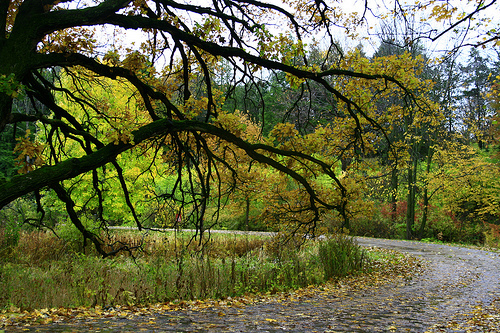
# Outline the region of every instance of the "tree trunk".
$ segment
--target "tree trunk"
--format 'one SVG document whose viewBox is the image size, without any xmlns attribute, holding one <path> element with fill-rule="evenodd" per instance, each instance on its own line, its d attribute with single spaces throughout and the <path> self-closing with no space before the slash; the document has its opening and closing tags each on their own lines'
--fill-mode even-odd
<svg viewBox="0 0 500 333">
<path fill-rule="evenodd" d="M 3 93 L 0 93 L 0 131 L 1 133 L 4 129 L 9 120 L 11 112 L 12 106 L 12 98 Z"/>
<path fill-rule="evenodd" d="M 428 213 L 429 204 L 428 187 L 426 183 L 423 194 L 423 212 L 422 219 L 418 235 L 419 239 L 422 239 L 424 234 L 425 228 L 427 223 Z M 426 174 L 429 175 L 431 168 L 431 164 L 433 152 L 431 147 L 429 147 L 429 149 L 427 157 Z"/>
<path fill-rule="evenodd" d="M 416 189 L 416 184 L 417 162 L 417 158 L 414 157 L 414 159 L 408 168 L 408 191 L 407 202 L 406 225 L 406 239 L 411 240 L 413 237 L 413 226 L 415 218 Z"/>
<path fill-rule="evenodd" d="M 418 237 L 420 239 L 422 239 L 427 221 L 428 213 L 428 206 L 429 202 L 428 191 L 427 187 L 424 188 L 423 199 L 423 210 L 422 219 L 419 230 Z"/>
<path fill-rule="evenodd" d="M 250 199 L 247 195 L 246 200 L 246 208 L 245 217 L 246 231 L 249 231 L 249 223 L 250 205 Z"/>
<path fill-rule="evenodd" d="M 398 171 L 396 165 L 394 165 L 394 166 L 391 173 L 391 197 L 390 201 L 391 205 L 391 212 L 392 212 L 391 216 L 392 222 L 395 222 L 396 217 L 397 205 L 397 199 L 398 179 Z"/>
</svg>

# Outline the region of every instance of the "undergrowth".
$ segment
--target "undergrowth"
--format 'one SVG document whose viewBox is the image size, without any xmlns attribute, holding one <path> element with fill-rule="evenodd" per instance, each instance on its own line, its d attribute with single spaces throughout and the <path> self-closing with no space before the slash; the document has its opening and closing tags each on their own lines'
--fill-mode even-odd
<svg viewBox="0 0 500 333">
<path fill-rule="evenodd" d="M 19 311 L 43 308 L 94 306 L 109 307 L 117 305 L 136 305 L 185 300 L 234 297 L 258 293 L 275 293 L 319 284 L 342 276 L 356 274 L 371 266 L 367 255 L 350 237 L 338 235 L 322 241 L 294 238 L 285 243 L 281 242 L 279 236 L 275 238 L 243 235 L 219 235 L 193 241 L 190 234 L 164 234 L 144 235 L 128 232 L 117 232 L 106 239 L 109 244 L 125 243 L 141 245 L 142 251 L 135 251 L 134 256 L 123 255 L 110 259 L 101 259 L 89 248 L 84 248 L 67 240 L 56 238 L 52 233 L 34 232 L 21 232 L 16 244 L 10 243 L 2 249 L 3 256 L 0 260 L 0 309 L 7 311 Z"/>
</svg>

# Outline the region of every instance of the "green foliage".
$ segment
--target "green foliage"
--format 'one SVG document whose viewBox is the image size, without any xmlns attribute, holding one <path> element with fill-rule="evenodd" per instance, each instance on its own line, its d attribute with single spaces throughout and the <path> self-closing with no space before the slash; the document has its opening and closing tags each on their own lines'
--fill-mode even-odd
<svg viewBox="0 0 500 333">
<path fill-rule="evenodd" d="M 0 226 L 0 256 L 4 256 L 11 252 L 13 248 L 17 246 L 20 238 L 20 234 L 21 228 L 17 221 L 12 220 L 4 221 L 2 226 Z"/>
<path fill-rule="evenodd" d="M 14 130 L 13 126 L 8 126 L 5 130 L 0 133 L 0 182 L 7 181 L 13 176 L 17 173 L 15 165 L 15 156 L 13 152 L 16 141 L 14 134 Z M 18 129 L 16 134 L 19 138 L 23 133 L 24 135 L 24 130 Z"/>
<path fill-rule="evenodd" d="M 81 233 L 73 224 L 68 221 L 60 221 L 63 222 L 59 224 L 56 229 L 56 233 L 65 244 L 65 246 L 69 253 L 77 252 L 83 250 L 83 237 Z"/>
<path fill-rule="evenodd" d="M 427 224 L 421 239 L 432 239 L 445 242 L 473 244 L 480 245 L 484 244 L 486 235 L 488 231 L 487 225 L 480 218 L 476 217 L 475 219 L 454 213 L 442 206 L 429 205 L 428 209 Z M 396 204 L 396 210 L 392 211 L 391 205 L 380 202 L 376 205 L 372 215 L 364 217 L 359 217 L 351 221 L 351 227 L 349 231 L 351 235 L 384 238 L 404 239 L 406 226 L 404 219 L 406 212 L 406 202 L 402 201 Z M 414 232 L 416 235 L 423 215 L 423 205 L 418 205 L 416 211 L 415 228 Z"/>
<path fill-rule="evenodd" d="M 0 93 L 3 93 L 10 96 L 14 98 L 18 97 L 21 92 L 22 92 L 24 88 L 16 79 L 15 74 L 12 73 L 8 75 L 0 75 Z"/>
<path fill-rule="evenodd" d="M 343 234 L 339 234 L 327 239 L 326 241 L 320 243 L 318 251 L 319 257 L 323 267 L 325 280 L 337 278 L 360 271 L 363 269 L 367 262 L 366 252 L 357 245 L 352 237 L 349 237 Z"/>
<path fill-rule="evenodd" d="M 244 203 L 237 206 L 238 209 L 233 208 L 226 214 L 223 209 L 219 218 L 218 225 L 225 229 L 232 230 L 257 231 L 271 231 L 268 224 L 266 224 L 266 221 L 259 216 L 263 209 L 260 203 L 257 207 L 253 207 L 250 209 L 248 223 L 247 222 L 245 208 Z"/>
<path fill-rule="evenodd" d="M 437 240 L 446 242 L 482 245 L 485 243 L 485 235 L 486 229 L 484 224 L 479 220 L 460 220 L 454 213 L 436 208 L 432 210 L 427 231 L 426 232 L 425 237 L 429 237 Z"/>
<path fill-rule="evenodd" d="M 14 163 L 14 157 L 12 153 L 12 149 L 11 144 L 3 140 L 0 140 L 0 183 L 9 179 L 15 174 Z"/>
<path fill-rule="evenodd" d="M 383 216 L 381 212 L 378 209 L 373 215 L 365 217 L 362 216 L 351 221 L 349 232 L 352 235 L 368 237 L 383 238 L 387 238 L 391 239 L 396 238 L 403 238 L 401 233 L 399 235 L 397 226 L 394 222 L 387 218 Z"/>
<path fill-rule="evenodd" d="M 7 207 L 0 211 L 0 226 L 6 223 L 16 224 L 20 226 L 24 224 L 27 220 L 31 219 L 35 219 L 39 216 L 36 210 L 36 204 L 31 194 L 26 196 L 18 199 L 9 204 Z"/>
</svg>

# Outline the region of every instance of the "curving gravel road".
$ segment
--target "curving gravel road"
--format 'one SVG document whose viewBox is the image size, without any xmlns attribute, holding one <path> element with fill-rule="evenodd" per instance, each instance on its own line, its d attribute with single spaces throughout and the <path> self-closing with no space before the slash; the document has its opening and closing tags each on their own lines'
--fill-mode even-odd
<svg viewBox="0 0 500 333">
<path fill-rule="evenodd" d="M 396 327 L 392 330 L 383 327 L 378 331 L 417 332 L 500 332 L 500 323 L 499 316 L 491 318 L 483 318 L 485 322 L 494 320 L 487 329 L 483 327 L 484 322 L 471 322 L 471 314 L 500 300 L 500 255 L 497 253 L 460 247 L 405 241 L 359 238 L 358 242 L 365 246 L 375 246 L 409 253 L 427 260 L 431 264 L 425 273 L 405 285 L 389 286 L 369 295 L 370 303 L 379 304 L 389 297 L 393 299 L 391 309 L 393 313 L 378 313 L 377 306 L 365 307 L 360 306 L 361 301 L 356 302 L 355 308 L 364 310 L 367 316 L 374 316 L 371 324 L 376 325 L 378 319 L 384 317 L 394 322 L 389 328 Z M 369 328 L 360 328 L 351 332 L 377 332 L 377 330 Z M 342 324 L 337 331 L 349 331 L 346 325 Z"/>
<path fill-rule="evenodd" d="M 500 301 L 500 255 L 492 252 L 442 245 L 403 241 L 358 238 L 360 245 L 380 247 L 406 252 L 430 262 L 425 273 L 407 281 L 400 281 L 379 287 L 354 291 L 341 296 L 325 293 L 312 297 L 278 302 L 260 303 L 239 308 L 231 307 L 199 311 L 190 310 L 138 317 L 132 319 L 104 318 L 91 321 L 61 323 L 45 326 L 31 327 L 29 331 L 50 332 L 205 332 L 500 332 L 500 314 L 484 314 L 479 311 Z M 487 329 L 479 319 L 489 324 Z"/>
</svg>

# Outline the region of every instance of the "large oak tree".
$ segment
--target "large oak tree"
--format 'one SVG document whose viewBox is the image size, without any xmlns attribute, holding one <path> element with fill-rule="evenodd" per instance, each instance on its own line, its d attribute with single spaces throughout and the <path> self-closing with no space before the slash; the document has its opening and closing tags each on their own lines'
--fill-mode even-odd
<svg viewBox="0 0 500 333">
<path fill-rule="evenodd" d="M 299 162 L 302 167 L 326 174 L 342 196 L 346 196 L 346 189 L 336 173 L 335 164 L 329 159 L 324 160 L 306 150 L 280 148 L 270 143 L 247 142 L 234 130 L 214 121 L 218 116 L 218 92 L 214 87 L 217 76 L 224 69 L 229 84 L 235 87 L 249 82 L 257 85 L 262 72 L 285 72 L 291 85 L 320 85 L 335 101 L 335 108 L 341 103 L 355 125 L 347 146 L 364 147 L 363 138 L 360 134 L 368 124 L 376 128 L 380 128 L 364 111 L 362 107 L 341 92 L 332 82 L 347 77 L 369 80 L 380 80 L 401 90 L 401 95 L 412 95 L 399 81 L 389 75 L 342 69 L 326 62 L 321 66 L 310 61 L 303 45 L 306 41 L 320 33 L 328 50 L 325 55 L 340 51 L 334 41 L 335 28 L 348 33 L 362 22 L 371 9 L 369 1 L 365 5 L 365 12 L 354 21 L 350 16 L 343 17 L 339 3 L 319 1 L 285 1 L 282 6 L 255 0 L 215 0 L 203 3 L 167 0 L 98 0 L 94 1 L 46 0 L 0 0 L 0 132 L 30 122 L 43 129 L 48 147 L 45 160 L 35 154 L 38 150 L 36 142 L 24 142 L 26 159 L 19 161 L 25 172 L 0 183 L 0 208 L 28 193 L 35 192 L 38 199 L 40 189 L 51 189 L 64 204 L 71 221 L 92 242 L 104 257 L 113 253 L 105 250 L 99 237 L 85 228 L 81 221 L 70 189 L 63 182 L 88 172 L 92 175 L 92 183 L 100 205 L 96 215 L 101 215 L 105 205 L 100 188 L 100 169 L 108 167 L 116 169 L 127 205 L 139 228 L 141 223 L 129 198 L 130 194 L 117 155 L 132 149 L 154 150 L 153 156 L 167 155 L 169 163 L 190 173 L 187 183 L 191 185 L 193 206 L 198 212 L 199 229 L 203 230 L 203 217 L 212 186 L 219 184 L 217 165 L 238 172 L 224 161 L 224 154 L 206 140 L 220 140 L 235 146 L 255 161 L 271 167 L 288 176 L 304 194 L 304 201 L 289 210 L 300 212 L 309 211 L 304 225 L 313 228 L 322 210 L 337 210 L 340 216 L 347 218 L 345 200 L 327 201 L 322 199 L 307 179 L 289 161 Z M 99 133 L 98 119 L 103 119 L 112 127 L 118 117 L 115 109 L 112 113 L 84 91 L 85 84 L 93 84 L 95 78 L 105 78 L 129 84 L 147 116 L 147 121 L 137 122 L 132 119 L 128 128 L 115 128 L 114 141 Z M 470 1 L 475 5 L 467 15 L 459 16 L 449 8 L 441 7 L 431 15 L 450 12 L 446 19 L 454 21 L 442 31 L 429 30 L 425 38 L 435 39 L 467 22 L 487 6 L 481 1 Z M 114 34 L 118 28 L 126 37 L 129 30 L 144 32 L 137 48 L 120 46 L 105 39 L 106 34 Z M 32 102 L 29 112 L 13 112 L 13 103 L 22 97 Z M 78 117 L 60 100 L 63 95 L 84 110 L 86 117 Z M 82 153 L 72 155 L 75 150 L 64 149 L 68 142 L 78 143 Z M 403 8 L 396 0 L 393 14 L 418 9 L 414 7 Z M 488 42 L 497 41 L 498 35 L 491 35 Z M 178 171 L 179 183 L 186 174 Z M 221 69 L 220 59 L 224 59 L 225 68 Z"/>
</svg>

